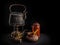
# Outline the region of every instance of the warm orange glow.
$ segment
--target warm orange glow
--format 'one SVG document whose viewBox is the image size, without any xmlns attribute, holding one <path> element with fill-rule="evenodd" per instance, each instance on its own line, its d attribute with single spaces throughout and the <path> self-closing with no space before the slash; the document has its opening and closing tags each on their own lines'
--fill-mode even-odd
<svg viewBox="0 0 60 45">
<path fill-rule="evenodd" d="M 40 37 L 40 24 L 38 23 L 34 23 L 32 26 L 32 32 L 35 32 L 33 33 L 39 37 Z"/>
</svg>

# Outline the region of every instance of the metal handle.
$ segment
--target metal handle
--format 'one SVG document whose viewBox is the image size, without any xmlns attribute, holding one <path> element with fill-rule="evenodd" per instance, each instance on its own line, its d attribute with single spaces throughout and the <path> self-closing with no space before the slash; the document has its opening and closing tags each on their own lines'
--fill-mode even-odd
<svg viewBox="0 0 60 45">
<path fill-rule="evenodd" d="M 25 5 L 19 4 L 12 4 L 12 6 L 11 4 L 9 8 L 10 12 L 12 12 L 11 8 L 14 6 L 23 6 L 25 9 L 23 12 L 26 12 L 26 7 Z"/>
</svg>

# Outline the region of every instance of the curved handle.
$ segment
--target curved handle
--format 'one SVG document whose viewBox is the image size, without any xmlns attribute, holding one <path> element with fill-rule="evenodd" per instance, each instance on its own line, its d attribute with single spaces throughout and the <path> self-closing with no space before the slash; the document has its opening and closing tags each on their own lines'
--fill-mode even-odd
<svg viewBox="0 0 60 45">
<path fill-rule="evenodd" d="M 26 7 L 25 5 L 19 4 L 12 4 L 12 6 L 11 4 L 9 8 L 10 12 L 12 12 L 11 9 L 13 6 L 23 6 L 25 9 L 23 12 L 26 12 Z"/>
</svg>

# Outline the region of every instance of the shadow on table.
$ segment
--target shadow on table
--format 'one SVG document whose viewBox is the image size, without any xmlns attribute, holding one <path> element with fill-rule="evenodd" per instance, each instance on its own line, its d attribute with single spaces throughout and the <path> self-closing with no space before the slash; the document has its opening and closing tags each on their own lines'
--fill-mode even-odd
<svg viewBox="0 0 60 45">
<path fill-rule="evenodd" d="M 5 44 L 8 45 L 49 45 L 50 43 L 50 39 L 47 35 L 43 34 L 41 34 L 41 36 L 37 42 L 32 42 L 25 39 L 25 41 L 24 39 L 22 43 L 16 42 L 14 42 L 8 38 L 8 35 L 3 35 L 2 40 L 2 41 L 4 44 L 5 45 Z"/>
</svg>

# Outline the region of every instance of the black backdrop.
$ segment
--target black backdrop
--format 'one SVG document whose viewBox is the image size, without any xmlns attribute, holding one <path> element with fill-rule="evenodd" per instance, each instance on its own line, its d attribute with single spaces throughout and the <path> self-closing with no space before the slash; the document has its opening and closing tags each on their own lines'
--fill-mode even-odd
<svg viewBox="0 0 60 45">
<path fill-rule="evenodd" d="M 24 1 L 26 0 L 22 1 L 21 0 L 19 1 L 6 1 L 2 3 L 2 8 L 1 6 L 2 10 L 1 8 L 2 12 L 1 18 L 2 16 L 1 20 L 2 18 L 1 22 L 2 26 L 3 27 L 7 29 L 3 32 L 6 32 L 6 30 L 9 31 L 7 30 L 9 26 L 8 22 L 9 18 L 9 6 L 14 3 L 16 3 L 20 4 L 18 3 L 26 5 L 28 13 L 27 15 L 27 19 L 26 23 L 31 27 L 32 24 L 36 21 L 40 23 L 41 25 L 41 30 L 42 28 L 41 32 L 45 33 L 49 33 L 47 32 L 48 30 L 47 31 L 48 27 L 48 23 L 49 19 L 48 18 L 50 17 L 48 17 L 50 14 L 50 10 L 47 6 L 46 4 L 39 4 L 32 1 L 26 1 L 28 0 Z"/>
<path fill-rule="evenodd" d="M 1 4 L 0 12 L 1 10 L 0 19 L 1 23 L 0 21 L 1 26 L 0 24 L 1 28 L 1 34 L 4 34 L 9 32 L 10 31 L 10 27 L 8 23 L 9 15 L 9 8 L 8 8 L 10 4 L 17 3 L 23 4 L 27 6 L 28 15 L 26 23 L 27 22 L 26 26 L 27 24 L 28 26 L 26 27 L 30 28 L 28 27 L 32 27 L 31 26 L 35 20 L 36 21 L 39 22 L 41 25 L 41 33 L 48 34 L 46 35 L 50 36 L 51 40 L 51 42 L 55 42 L 56 41 L 54 37 L 55 37 L 55 31 L 53 27 L 54 25 L 54 21 L 53 23 L 54 19 L 52 15 L 54 15 L 54 4 L 50 4 L 52 3 L 42 1 L 42 2 L 35 0 L 37 1 L 27 0 L 20 0 L 16 1 L 12 0 L 13 1 L 9 0 L 11 1 L 1 1 L 1 2 L 0 6 Z"/>
</svg>

